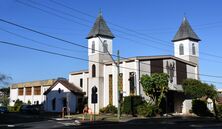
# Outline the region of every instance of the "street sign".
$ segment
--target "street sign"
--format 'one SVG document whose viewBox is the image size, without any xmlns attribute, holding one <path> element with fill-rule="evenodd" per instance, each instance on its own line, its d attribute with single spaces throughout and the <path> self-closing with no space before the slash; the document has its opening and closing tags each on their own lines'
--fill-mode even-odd
<svg viewBox="0 0 222 129">
<path fill-rule="evenodd" d="M 94 104 L 98 102 L 97 88 L 98 87 L 94 86 L 92 88 L 91 101 L 91 103 L 95 103 Z"/>
</svg>

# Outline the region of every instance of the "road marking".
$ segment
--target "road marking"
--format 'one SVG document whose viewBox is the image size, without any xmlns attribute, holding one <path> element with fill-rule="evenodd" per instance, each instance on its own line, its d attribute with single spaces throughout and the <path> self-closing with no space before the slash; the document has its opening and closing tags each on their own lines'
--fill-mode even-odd
<svg viewBox="0 0 222 129">
<path fill-rule="evenodd" d="M 15 127 L 15 125 L 7 125 L 7 127 L 11 128 Z"/>
</svg>

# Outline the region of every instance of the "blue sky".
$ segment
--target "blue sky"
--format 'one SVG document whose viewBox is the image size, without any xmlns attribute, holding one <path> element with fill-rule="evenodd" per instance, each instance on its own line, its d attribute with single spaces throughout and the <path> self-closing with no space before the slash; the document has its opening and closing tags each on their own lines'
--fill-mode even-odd
<svg viewBox="0 0 222 129">
<path fill-rule="evenodd" d="M 222 71 L 220 67 L 222 63 L 221 58 L 206 55 L 204 52 L 222 57 L 222 35 L 221 37 L 222 21 L 221 9 L 222 1 L 218 0 L 210 1 L 212 0 L 188 0 L 184 1 L 180 0 L 170 0 L 166 1 L 162 0 L 106 0 L 103 1 L 99 0 L 62 0 L 63 4 L 77 10 L 88 14 L 84 15 L 73 10 L 60 6 L 51 0 L 22 0 L 22 2 L 30 6 L 22 4 L 15 0 L 0 0 L 0 18 L 52 35 L 83 45 L 87 46 L 87 41 L 85 38 L 90 30 L 100 9 L 101 9 L 104 17 L 112 31 L 116 37 L 113 42 L 114 54 L 119 48 L 121 56 L 125 57 L 157 55 L 173 55 L 173 45 L 171 41 L 182 21 L 185 14 L 194 30 L 202 40 L 200 43 L 200 54 L 200 73 L 210 75 L 221 76 Z M 81 69 L 87 69 L 87 62 L 47 54 L 6 45 L 0 43 L 0 73 L 6 74 L 12 77 L 11 83 L 55 78 L 60 77 L 64 77 L 68 78 L 68 72 L 77 71 Z M 71 45 L 36 34 L 4 23 L 0 22 L 0 40 L 33 47 L 79 57 L 87 59 L 87 49 Z M 32 41 L 10 34 L 11 33 L 17 34 L 45 44 L 63 48 L 68 50 L 63 50 L 42 45 Z M 216 78 L 204 76 L 199 76 L 203 80 L 218 82 L 222 82 L 221 78 Z M 32 6 L 46 10 L 54 14 L 52 15 L 35 8 Z M 222 83 L 214 83 L 218 88 L 222 88 Z M 46 6 L 62 11 L 63 13 L 44 7 Z M 138 32 L 136 33 L 123 29 L 123 27 Z M 114 24 L 122 27 L 120 28 L 112 24 Z"/>
</svg>

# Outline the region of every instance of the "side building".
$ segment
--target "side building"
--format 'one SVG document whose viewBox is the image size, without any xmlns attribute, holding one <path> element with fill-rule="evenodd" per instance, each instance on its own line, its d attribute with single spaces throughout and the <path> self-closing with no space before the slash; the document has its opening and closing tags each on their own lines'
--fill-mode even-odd
<svg viewBox="0 0 222 129">
<path fill-rule="evenodd" d="M 54 79 L 50 79 L 48 80 L 44 80 L 28 82 L 12 84 L 10 87 L 10 101 L 9 105 L 12 106 L 13 106 L 16 100 L 18 99 L 25 103 L 31 102 L 31 104 L 42 104 L 45 100 L 46 99 L 44 95 L 43 94 L 49 87 L 53 85 L 56 80 Z"/>
</svg>

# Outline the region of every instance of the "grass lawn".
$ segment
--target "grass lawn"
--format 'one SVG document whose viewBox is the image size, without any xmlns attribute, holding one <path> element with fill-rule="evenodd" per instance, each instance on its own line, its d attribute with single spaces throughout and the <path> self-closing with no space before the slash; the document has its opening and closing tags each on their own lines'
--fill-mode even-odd
<svg viewBox="0 0 222 129">
<path fill-rule="evenodd" d="M 100 114 L 95 116 L 96 120 L 102 121 L 100 120 L 108 121 L 113 121 L 113 122 L 117 121 L 115 122 L 119 121 L 117 117 L 117 114 Z M 83 114 L 75 114 L 77 115 L 64 116 L 67 118 L 78 119 L 82 120 L 83 118 Z M 88 115 L 88 114 L 84 116 L 85 120 L 90 120 L 90 116 L 92 120 L 94 117 L 94 115 Z M 120 119 L 123 120 L 132 118 L 132 116 L 122 115 Z"/>
</svg>

